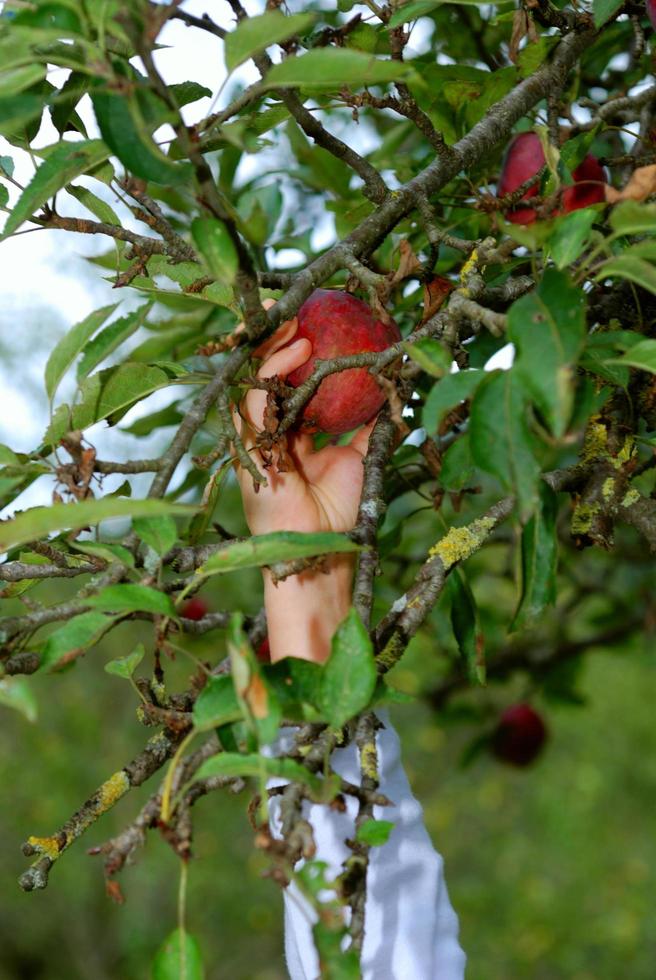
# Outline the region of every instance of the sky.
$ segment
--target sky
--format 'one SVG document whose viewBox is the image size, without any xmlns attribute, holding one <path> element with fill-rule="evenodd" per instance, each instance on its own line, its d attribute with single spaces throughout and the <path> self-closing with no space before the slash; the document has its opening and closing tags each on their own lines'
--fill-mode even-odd
<svg viewBox="0 0 656 980">
<path fill-rule="evenodd" d="M 118 296 L 84 257 L 106 251 L 109 239 L 41 229 L 17 235 L 0 244 L 0 441 L 16 451 L 31 451 L 38 445 L 48 422 L 48 407 L 43 385 L 43 373 L 49 351 L 71 326 L 101 306 L 123 300 L 115 316 L 138 305 L 138 297 L 128 297 L 128 290 Z M 221 40 L 174 20 L 167 25 L 160 39 L 171 47 L 156 54 L 159 69 L 170 84 L 192 79 L 217 92 L 225 78 Z M 106 458 L 129 458 L 131 447 L 137 452 L 137 441 L 109 429 L 102 423 L 91 431 L 99 456 Z M 38 479 L 9 511 L 49 502 L 53 486 L 50 477 Z M 0 137 L 0 154 L 14 158 L 16 179 L 25 186 L 35 171 L 31 160 Z M 60 138 L 46 115 L 35 145 L 46 146 Z M 186 108 L 189 123 L 208 114 L 212 100 L 207 97 Z M 218 22 L 228 27 L 234 21 L 228 3 L 216 2 L 211 5 Z M 63 193 L 59 196 L 63 213 L 90 216 L 71 196 Z M 89 100 L 79 109 L 91 137 L 98 135 Z M 233 79 L 247 84 L 258 76 L 253 65 L 246 65 L 236 71 Z M 200 17 L 209 6 L 203 0 L 188 0 L 183 9 Z M 157 395 L 124 419 L 127 426 L 137 415 L 152 411 Z M 75 390 L 70 378 L 62 386 L 57 398 L 64 400 Z M 67 73 L 55 72 L 48 74 L 54 85 L 62 85 Z M 261 13 L 262 3 L 246 1 L 245 6 L 250 13 Z M 150 450 L 141 440 L 138 445 L 138 455 L 149 455 Z M 78 183 L 86 183 L 98 193 L 98 183 L 81 178 Z M 12 204 L 19 191 L 10 188 Z M 36 331 L 40 339 L 37 345 L 32 344 Z M 163 393 L 164 404 L 172 397 Z M 0 228 L 5 218 L 0 212 Z M 132 224 L 143 233 L 143 226 Z"/>
</svg>

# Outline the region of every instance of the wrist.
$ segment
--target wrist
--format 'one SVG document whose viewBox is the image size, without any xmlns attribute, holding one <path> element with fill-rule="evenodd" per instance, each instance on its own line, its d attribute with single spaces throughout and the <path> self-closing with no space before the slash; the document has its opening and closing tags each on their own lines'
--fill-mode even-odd
<svg viewBox="0 0 656 980">
<path fill-rule="evenodd" d="M 330 653 L 332 636 L 349 611 L 352 600 L 351 594 L 354 565 L 353 555 L 338 555 L 327 558 L 325 571 L 311 570 L 292 576 L 274 585 L 269 570 L 263 570 L 265 602 L 271 658 L 275 662 L 289 656 L 321 663 L 327 659 Z"/>
</svg>

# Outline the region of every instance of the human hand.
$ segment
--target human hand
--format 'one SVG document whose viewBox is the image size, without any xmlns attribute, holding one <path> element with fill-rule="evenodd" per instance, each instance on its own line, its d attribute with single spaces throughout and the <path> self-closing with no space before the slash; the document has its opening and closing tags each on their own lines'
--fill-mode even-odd
<svg viewBox="0 0 656 980">
<path fill-rule="evenodd" d="M 265 469 L 265 461 L 256 446 L 256 434 L 263 429 L 267 392 L 252 387 L 234 415 L 235 424 L 245 446 L 258 469 L 267 476 L 268 486 L 260 486 L 256 492 L 251 476 L 241 466 L 237 466 L 237 474 L 241 489 L 247 523 L 252 533 L 259 534 L 277 530 L 318 531 L 348 531 L 355 525 L 363 480 L 363 460 L 374 421 L 358 430 L 348 445 L 338 446 L 330 444 L 317 451 L 309 434 L 301 431 L 288 431 L 287 436 L 287 450 L 293 466 L 287 472 L 278 472 L 274 464 Z M 310 340 L 301 339 L 286 347 L 297 331 L 297 319 L 285 322 L 256 352 L 264 359 L 256 377 L 270 378 L 276 375 L 284 380 L 291 372 L 308 360 L 312 350 Z"/>
<path fill-rule="evenodd" d="M 363 480 L 363 460 L 374 421 L 358 430 L 347 446 L 328 445 L 317 451 L 309 434 L 297 431 L 287 432 L 287 449 L 293 468 L 278 473 L 274 464 L 265 469 L 265 462 L 256 445 L 256 434 L 263 429 L 267 392 L 252 387 L 234 414 L 235 425 L 257 468 L 266 475 L 268 484 L 255 491 L 251 475 L 236 463 L 247 523 L 253 534 L 284 530 L 308 532 L 350 530 L 356 521 Z M 354 562 L 352 555 L 336 555 L 326 559 L 323 571 L 309 570 L 275 585 L 267 569 L 263 570 L 270 651 L 273 663 L 289 655 L 322 663 L 329 655 L 332 635 L 349 610 Z M 285 377 L 311 357 L 311 343 L 305 338 L 286 346 L 298 330 L 296 319 L 286 322 L 255 352 L 264 359 L 257 378 Z"/>
</svg>

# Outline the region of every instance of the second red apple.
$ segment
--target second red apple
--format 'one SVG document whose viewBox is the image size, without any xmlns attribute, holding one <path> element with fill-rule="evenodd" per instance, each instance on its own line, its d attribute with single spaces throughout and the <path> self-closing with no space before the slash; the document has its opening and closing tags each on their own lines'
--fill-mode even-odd
<svg viewBox="0 0 656 980">
<path fill-rule="evenodd" d="M 497 196 L 502 197 L 516 190 L 534 175 L 537 175 L 545 163 L 544 151 L 538 135 L 533 132 L 525 132 L 517 135 L 510 144 L 506 152 L 497 189 Z M 606 177 L 604 169 L 593 155 L 588 154 L 572 173 L 574 184 L 564 188 L 562 196 L 562 206 L 554 213 L 563 214 L 606 200 L 604 188 Z M 516 206 L 503 213 L 507 221 L 518 224 L 531 224 L 537 219 L 537 213 L 535 208 Z M 522 195 L 521 202 L 528 201 L 539 193 L 538 181 Z"/>
</svg>

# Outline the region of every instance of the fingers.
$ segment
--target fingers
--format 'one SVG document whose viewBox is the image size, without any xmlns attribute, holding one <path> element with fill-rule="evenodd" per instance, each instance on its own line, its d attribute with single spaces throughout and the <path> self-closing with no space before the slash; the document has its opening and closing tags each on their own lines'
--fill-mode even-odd
<svg viewBox="0 0 656 980">
<path fill-rule="evenodd" d="M 288 347 L 284 347 L 273 354 L 262 364 L 257 376 L 261 378 L 268 378 L 277 375 L 284 378 L 307 361 L 311 354 L 312 348 L 310 341 L 302 337 Z M 266 391 L 252 388 L 248 393 L 241 406 L 241 414 L 251 430 L 258 431 L 263 428 L 267 396 Z M 248 438 L 250 434 L 243 432 L 243 437 Z"/>
<path fill-rule="evenodd" d="M 278 327 L 274 333 L 259 345 L 253 352 L 254 356 L 265 359 L 279 349 L 290 340 L 295 334 L 298 328 L 298 321 L 295 316 L 292 320 L 285 321 Z"/>
<path fill-rule="evenodd" d="M 368 450 L 369 439 L 377 420 L 377 415 L 371 421 L 357 430 L 349 443 L 350 447 L 358 452 L 364 457 Z"/>
</svg>

